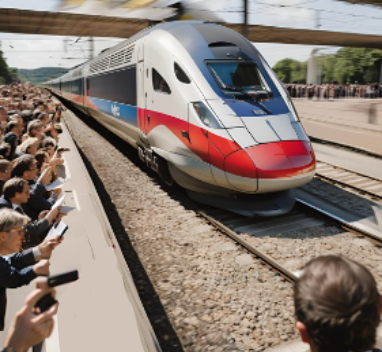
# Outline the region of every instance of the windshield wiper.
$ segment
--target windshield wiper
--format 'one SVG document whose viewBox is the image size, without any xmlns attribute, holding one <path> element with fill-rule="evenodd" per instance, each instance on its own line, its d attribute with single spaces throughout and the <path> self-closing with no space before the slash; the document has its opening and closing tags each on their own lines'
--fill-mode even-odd
<svg viewBox="0 0 382 352">
<path fill-rule="evenodd" d="M 261 101 L 259 97 L 255 94 L 249 94 L 245 91 L 241 89 L 233 87 L 229 87 L 225 86 L 224 89 L 230 91 L 238 92 L 241 93 L 247 97 L 251 98 L 259 106 L 265 111 L 269 114 L 273 114 Z"/>
</svg>

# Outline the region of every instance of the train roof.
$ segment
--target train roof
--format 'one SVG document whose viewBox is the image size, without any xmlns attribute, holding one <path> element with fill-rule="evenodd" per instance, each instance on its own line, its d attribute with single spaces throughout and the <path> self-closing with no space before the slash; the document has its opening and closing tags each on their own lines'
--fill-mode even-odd
<svg viewBox="0 0 382 352">
<path fill-rule="evenodd" d="M 190 55 L 195 58 L 201 55 L 206 58 L 206 50 L 215 45 L 234 45 L 247 51 L 257 52 L 254 46 L 244 37 L 238 33 L 224 26 L 215 23 L 199 21 L 175 21 L 173 22 L 164 22 L 147 28 L 134 35 L 130 38 L 106 50 L 93 59 L 86 62 L 81 65 L 74 68 L 64 75 L 59 78 L 63 81 L 76 79 L 82 76 L 82 71 L 87 64 L 92 68 L 102 65 L 102 62 L 116 53 L 129 48 L 133 43 L 154 31 L 159 29 L 170 33 L 175 39 L 179 41 Z M 52 81 L 54 83 L 57 79 Z"/>
</svg>

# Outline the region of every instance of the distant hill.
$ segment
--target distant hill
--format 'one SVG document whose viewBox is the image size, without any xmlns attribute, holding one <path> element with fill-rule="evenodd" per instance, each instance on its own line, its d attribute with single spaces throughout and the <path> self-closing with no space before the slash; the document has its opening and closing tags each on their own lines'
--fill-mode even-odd
<svg viewBox="0 0 382 352">
<path fill-rule="evenodd" d="M 23 83 L 24 82 L 31 81 L 31 82 L 38 83 L 44 82 L 58 77 L 66 73 L 69 69 L 65 68 L 55 67 L 41 67 L 43 68 L 33 69 L 16 69 L 19 77 Z"/>
</svg>

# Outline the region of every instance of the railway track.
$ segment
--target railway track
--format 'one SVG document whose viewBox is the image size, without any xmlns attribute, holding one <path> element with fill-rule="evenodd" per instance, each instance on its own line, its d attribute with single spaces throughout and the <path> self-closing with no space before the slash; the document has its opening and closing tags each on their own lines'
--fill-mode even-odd
<svg viewBox="0 0 382 352">
<path fill-rule="evenodd" d="M 344 187 L 352 189 L 356 191 L 360 194 L 367 195 L 376 200 L 382 200 L 382 181 L 378 179 L 365 175 L 351 171 L 345 169 L 340 167 L 336 166 L 318 160 L 317 165 L 317 170 L 316 177 L 334 184 Z"/>
<path fill-rule="evenodd" d="M 274 218 L 248 218 L 221 210 L 217 209 L 213 209 L 199 210 L 198 213 L 221 231 L 245 248 L 252 254 L 260 258 L 265 262 L 283 275 L 285 279 L 293 283 L 297 279 L 296 268 L 289 268 L 281 263 L 276 259 L 260 249 L 248 240 L 248 237 L 259 237 L 263 238 L 288 236 L 287 234 L 297 230 L 301 231 L 303 229 L 307 231 L 324 226 L 336 226 L 339 232 L 342 230 L 349 232 L 358 237 L 366 237 L 370 239 L 378 246 L 382 246 L 382 237 L 378 229 L 371 223 L 363 221 L 357 221 L 353 215 L 342 209 L 334 209 L 337 207 L 331 204 L 329 209 L 325 209 L 324 205 L 319 205 L 312 203 L 304 197 L 302 198 L 297 198 L 296 206 L 290 213 Z"/>
<path fill-rule="evenodd" d="M 335 148 L 341 149 L 371 157 L 382 160 L 382 155 L 376 153 L 372 151 L 356 147 L 343 144 L 336 142 L 330 141 L 315 137 L 309 136 L 311 142 L 326 145 L 331 146 Z"/>
</svg>

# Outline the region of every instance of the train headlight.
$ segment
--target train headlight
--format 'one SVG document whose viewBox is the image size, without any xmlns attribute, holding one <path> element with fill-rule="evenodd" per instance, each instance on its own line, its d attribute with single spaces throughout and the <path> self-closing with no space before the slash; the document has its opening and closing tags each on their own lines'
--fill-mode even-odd
<svg viewBox="0 0 382 352">
<path fill-rule="evenodd" d="M 210 110 L 203 102 L 194 102 L 192 104 L 198 116 L 204 125 L 205 125 L 212 128 L 219 129 L 223 128 L 223 126 L 221 123 Z"/>
</svg>

